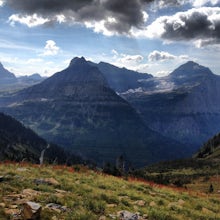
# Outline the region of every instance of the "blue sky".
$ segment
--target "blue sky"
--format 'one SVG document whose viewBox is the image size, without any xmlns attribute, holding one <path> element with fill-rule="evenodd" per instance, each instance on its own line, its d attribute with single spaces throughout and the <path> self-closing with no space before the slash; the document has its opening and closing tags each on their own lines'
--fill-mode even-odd
<svg viewBox="0 0 220 220">
<path fill-rule="evenodd" d="M 209 67 L 215 73 L 220 75 L 220 64 L 219 60 L 220 52 L 220 0 L 141 0 L 27 0 L 0 0 L 0 60 L 5 67 L 17 75 L 29 75 L 35 73 L 39 73 L 44 76 L 48 76 L 67 67 L 71 59 L 76 56 L 82 56 L 95 62 L 105 61 L 121 67 L 125 67 L 159 76 L 166 75 L 181 64 L 192 60 Z"/>
</svg>

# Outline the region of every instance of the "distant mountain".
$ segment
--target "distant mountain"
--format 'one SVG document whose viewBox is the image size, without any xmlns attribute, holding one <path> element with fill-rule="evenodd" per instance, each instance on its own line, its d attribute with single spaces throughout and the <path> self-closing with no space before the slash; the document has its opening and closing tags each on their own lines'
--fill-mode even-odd
<svg viewBox="0 0 220 220">
<path fill-rule="evenodd" d="M 36 74 L 22 76 L 18 77 L 18 81 L 21 83 L 25 83 L 31 85 L 41 82 L 45 79 L 47 78 L 45 77 L 41 77 L 41 75 L 37 73 L 34 73 Z"/>
<path fill-rule="evenodd" d="M 137 113 L 131 105 L 115 93 L 109 86 L 104 76 L 100 70 L 82 57 L 73 59 L 68 68 L 55 74 L 41 83 L 25 89 L 7 97 L 0 103 L 5 106 L 3 110 L 24 123 L 46 139 L 66 148 L 79 155 L 92 160 L 101 165 L 106 162 L 114 162 L 121 155 L 135 166 L 142 166 L 157 161 L 185 156 L 188 151 L 186 147 L 168 138 L 166 138 L 151 130 L 145 125 Z"/>
<path fill-rule="evenodd" d="M 13 118 L 4 114 L 0 113 L 0 161 L 6 160 L 19 161 L 19 162 L 23 161 L 27 161 L 37 163 L 39 163 L 39 159 L 42 151 L 46 149 L 45 151 L 44 162 L 51 162 L 55 161 L 58 163 L 66 163 L 69 159 L 73 160 L 69 162 L 75 163 L 79 161 L 76 157 L 72 156 L 67 156 L 63 149 L 53 144 L 50 144 L 48 149 L 48 144 L 45 140 L 41 138 L 30 129 L 24 127 L 21 123 L 17 121 Z"/>
<path fill-rule="evenodd" d="M 17 80 L 14 74 L 10 72 L 6 69 L 4 67 L 0 62 L 0 86 L 7 84 L 12 84 L 17 82 Z"/>
<path fill-rule="evenodd" d="M 0 62 L 0 94 L 3 93 L 9 93 L 20 90 L 25 88 L 36 84 L 42 82 L 45 78 L 46 77 L 42 77 L 38 74 L 34 74 L 29 76 L 23 76 L 17 77 L 12 73 L 5 69 L 3 65 Z"/>
<path fill-rule="evenodd" d="M 193 77 L 202 77 L 206 76 L 211 75 L 213 74 L 209 68 L 203 66 L 196 63 L 192 61 L 188 61 L 188 62 L 182 65 L 173 71 L 170 75 L 171 77 L 176 78 L 184 79 L 185 78 L 189 78 L 191 79 Z"/>
<path fill-rule="evenodd" d="M 89 63 L 99 68 L 100 71 L 102 72 L 106 79 L 109 85 L 114 91 L 119 92 L 124 92 L 128 90 L 129 89 L 134 89 L 140 86 L 140 80 L 145 80 L 153 77 L 152 75 L 145 73 L 140 73 L 135 71 L 129 70 L 125 68 L 120 68 L 105 62 L 100 62 L 99 64 L 91 63 Z"/>
<path fill-rule="evenodd" d="M 168 137 L 189 145 L 192 147 L 192 150 L 196 151 L 201 145 L 205 141 L 220 130 L 220 76 L 214 74 L 207 68 L 193 62 L 187 62 L 186 64 L 182 65 L 171 73 L 169 76 L 157 79 L 157 78 L 152 79 L 153 83 L 149 87 L 149 81 L 143 82 L 141 92 L 128 92 L 121 95 L 134 106 L 140 113 L 146 124 L 152 129 Z"/>
</svg>

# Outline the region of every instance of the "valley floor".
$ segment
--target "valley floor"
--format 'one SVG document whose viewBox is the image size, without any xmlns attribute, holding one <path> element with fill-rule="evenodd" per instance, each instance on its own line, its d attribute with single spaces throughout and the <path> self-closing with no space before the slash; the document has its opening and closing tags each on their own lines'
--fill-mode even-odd
<svg viewBox="0 0 220 220">
<path fill-rule="evenodd" d="M 220 219 L 220 196 L 216 193 L 211 194 L 203 192 L 199 192 L 196 188 L 190 187 L 192 189 L 175 188 L 169 187 L 129 178 L 124 179 L 106 175 L 94 171 L 82 166 L 67 167 L 63 166 L 47 166 L 39 167 L 38 165 L 5 163 L 0 165 L 0 219 L 22 219 L 24 205 L 28 202 L 34 202 L 38 204 L 42 207 L 40 214 L 42 220 L 60 220 L 64 219 L 73 220 L 92 220 L 125 219 L 126 216 L 136 216 L 134 219 L 165 220 L 180 220 L 184 219 L 199 220 L 215 220 Z"/>
</svg>

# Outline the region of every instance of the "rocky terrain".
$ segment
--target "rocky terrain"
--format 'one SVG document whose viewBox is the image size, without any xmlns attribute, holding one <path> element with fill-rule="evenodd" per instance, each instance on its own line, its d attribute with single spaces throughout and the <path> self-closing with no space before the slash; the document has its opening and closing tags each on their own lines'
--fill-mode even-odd
<svg viewBox="0 0 220 220">
<path fill-rule="evenodd" d="M 220 202 L 215 184 L 213 193 L 188 190 L 182 188 L 168 187 L 132 178 L 123 179 L 105 175 L 86 168 L 82 166 L 67 167 L 63 166 L 46 166 L 40 167 L 29 164 L 8 164 L 0 164 L 0 219 L 8 219 L 17 220 L 30 219 L 59 220 L 72 219 L 109 220 L 113 219 L 128 220 L 142 220 L 146 219 L 151 220 L 162 220 L 167 219 L 171 220 L 184 219 L 190 219 L 194 220 L 201 219 L 211 220 L 220 218 L 219 207 Z M 206 181 L 206 186 L 208 190 L 210 182 Z"/>
</svg>

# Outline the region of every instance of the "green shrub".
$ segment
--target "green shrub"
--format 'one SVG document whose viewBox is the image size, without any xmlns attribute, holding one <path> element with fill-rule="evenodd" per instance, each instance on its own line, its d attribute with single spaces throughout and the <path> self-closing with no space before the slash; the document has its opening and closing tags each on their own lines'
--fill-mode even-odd
<svg viewBox="0 0 220 220">
<path fill-rule="evenodd" d="M 121 203 L 127 207 L 130 207 L 130 205 L 128 201 L 124 199 L 123 200 L 122 198 Z"/>
<path fill-rule="evenodd" d="M 164 204 L 165 204 L 163 200 L 159 200 L 158 203 L 159 206 L 164 206 Z"/>
<path fill-rule="evenodd" d="M 105 210 L 106 206 L 104 202 L 102 201 L 94 201 L 88 200 L 90 201 L 86 201 L 86 208 L 92 212 L 96 214 L 100 214 L 101 215 L 105 213 Z"/>
<path fill-rule="evenodd" d="M 119 201 L 117 197 L 115 196 L 108 196 L 105 194 L 101 194 L 100 197 L 100 199 L 105 201 L 106 203 L 113 204 L 119 204 Z"/>
<path fill-rule="evenodd" d="M 150 211 L 149 214 L 149 220 L 178 220 L 169 214 L 163 212 L 158 209 L 159 210 L 154 210 L 154 209 Z"/>
</svg>

